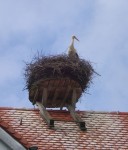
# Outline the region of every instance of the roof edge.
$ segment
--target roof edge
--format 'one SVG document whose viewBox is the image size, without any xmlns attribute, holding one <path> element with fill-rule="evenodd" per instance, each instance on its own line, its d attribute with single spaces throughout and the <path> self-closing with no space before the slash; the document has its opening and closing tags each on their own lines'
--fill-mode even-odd
<svg viewBox="0 0 128 150">
<path fill-rule="evenodd" d="M 0 128 L 1 128 L 6 132 L 13 138 L 22 145 L 26 148 L 29 148 L 30 146 L 30 144 L 22 137 L 17 133 L 14 131 L 16 130 L 12 129 L 14 128 L 9 125 L 7 125 L 9 124 L 1 119 L 0 120 Z"/>
<path fill-rule="evenodd" d="M 80 112 L 86 113 L 90 113 L 94 114 L 92 113 L 99 114 L 115 114 L 126 115 L 124 114 L 128 115 L 128 112 L 114 111 L 92 111 L 94 110 L 89 111 L 85 110 L 86 111 L 82 110 L 75 110 L 79 113 Z M 9 107 L 0 107 L 0 110 L 16 110 L 31 111 L 39 111 L 39 109 L 37 108 L 28 108 L 22 107 L 24 108 Z M 48 109 L 46 109 L 50 112 L 54 112 L 52 111 L 56 112 L 60 112 L 60 110 Z M 61 112 L 68 112 L 68 110 L 64 109 L 66 110 L 61 110 Z"/>
</svg>

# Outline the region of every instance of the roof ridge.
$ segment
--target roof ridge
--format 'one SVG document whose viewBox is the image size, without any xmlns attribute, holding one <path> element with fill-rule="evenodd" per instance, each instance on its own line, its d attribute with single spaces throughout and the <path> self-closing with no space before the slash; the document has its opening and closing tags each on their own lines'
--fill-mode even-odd
<svg viewBox="0 0 128 150">
<path fill-rule="evenodd" d="M 128 114 L 128 112 L 114 111 L 96 111 L 90 110 L 92 111 L 88 110 L 83 111 L 85 110 L 76 110 L 76 112 L 80 113 L 79 112 L 87 113 L 91 113 L 94 114 L 92 113 L 99 114 L 97 113 L 104 114 L 121 114 L 119 115 L 123 114 L 121 115 Z M 9 107 L 0 107 L 0 110 L 16 110 L 31 111 L 39 111 L 39 109 L 37 108 L 28 108 L 22 107 L 24 108 Z M 55 111 L 53 112 L 64 112 L 62 113 L 66 112 L 70 112 L 69 111 L 65 109 L 66 110 L 63 110 L 59 111 L 61 110 L 47 109 L 47 111 L 51 112 Z"/>
<path fill-rule="evenodd" d="M 26 107 L 21 108 L 11 107 L 0 107 L 0 110 L 38 110 L 38 108 L 24 108 Z"/>
<path fill-rule="evenodd" d="M 26 141 L 27 140 L 23 138 L 20 134 L 16 132 L 12 126 L 7 123 L 9 122 L 3 121 L 0 117 L 0 127 L 3 129 L 11 136 L 17 141 L 21 144 L 26 148 L 29 148 L 30 146 L 30 144 Z"/>
</svg>

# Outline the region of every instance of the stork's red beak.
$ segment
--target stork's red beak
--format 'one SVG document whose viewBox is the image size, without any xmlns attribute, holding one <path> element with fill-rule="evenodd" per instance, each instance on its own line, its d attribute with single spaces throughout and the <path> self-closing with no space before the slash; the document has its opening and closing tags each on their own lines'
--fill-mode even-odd
<svg viewBox="0 0 128 150">
<path fill-rule="evenodd" d="M 78 41 L 79 41 L 75 36 L 74 38 Z"/>
</svg>

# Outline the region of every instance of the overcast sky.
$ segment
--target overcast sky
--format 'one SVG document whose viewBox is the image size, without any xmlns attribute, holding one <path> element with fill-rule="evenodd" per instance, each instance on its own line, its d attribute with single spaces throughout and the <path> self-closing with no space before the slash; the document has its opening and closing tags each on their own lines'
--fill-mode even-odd
<svg viewBox="0 0 128 150">
<path fill-rule="evenodd" d="M 84 94 L 77 105 L 77 109 L 83 110 L 106 111 L 128 111 L 128 0 L 53 0 L 13 0 L 0 0 L 0 106 L 17 107 L 34 107 L 28 100 L 28 92 L 23 90 L 25 83 L 23 74 L 25 65 L 23 61 L 30 61 L 37 51 L 42 51 L 46 55 L 59 54 L 66 53 L 71 39 L 71 35 L 76 35 L 81 42 L 75 42 L 75 46 L 80 56 L 85 59 L 91 61 L 95 69 L 101 76 L 94 76 L 93 83 L 88 90 L 88 94 Z"/>
</svg>

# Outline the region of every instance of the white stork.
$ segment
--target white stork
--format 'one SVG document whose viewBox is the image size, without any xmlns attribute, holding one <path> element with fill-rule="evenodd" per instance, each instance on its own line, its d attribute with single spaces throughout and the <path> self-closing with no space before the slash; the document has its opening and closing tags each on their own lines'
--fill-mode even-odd
<svg viewBox="0 0 128 150">
<path fill-rule="evenodd" d="M 72 59 L 77 59 L 75 60 L 79 59 L 79 57 L 75 48 L 74 47 L 74 40 L 75 38 L 78 42 L 79 40 L 75 37 L 77 36 L 72 36 L 72 39 L 71 44 L 68 49 L 68 56 Z"/>
</svg>

